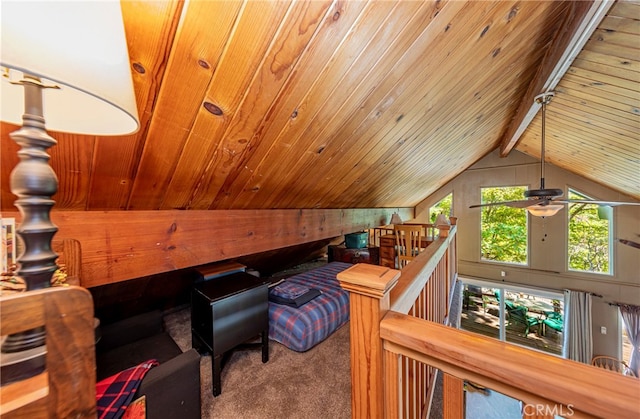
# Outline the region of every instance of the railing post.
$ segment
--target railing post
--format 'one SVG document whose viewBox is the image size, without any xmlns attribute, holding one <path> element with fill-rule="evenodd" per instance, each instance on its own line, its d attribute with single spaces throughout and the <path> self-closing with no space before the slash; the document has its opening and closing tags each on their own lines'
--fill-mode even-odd
<svg viewBox="0 0 640 419">
<path fill-rule="evenodd" d="M 376 265 L 362 264 L 357 264 L 344 271 L 340 272 L 337 276 L 342 288 L 350 292 L 350 348 L 352 393 L 351 397 L 353 418 L 380 418 L 384 416 L 383 359 L 383 350 L 380 335 L 380 321 L 389 309 L 390 305 L 389 292 L 397 282 L 400 275 L 400 271 Z"/>
<path fill-rule="evenodd" d="M 439 232 L 438 237 L 443 238 L 444 238 L 448 237 L 451 226 L 447 224 L 443 224 L 441 225 L 436 225 L 436 229 L 437 228 Z"/>
<path fill-rule="evenodd" d="M 443 395 L 443 419 L 454 419 L 463 418 L 465 413 L 464 408 L 464 397 L 463 380 L 446 373 L 440 372 L 442 374 L 443 382 L 443 387 L 442 391 Z"/>
</svg>

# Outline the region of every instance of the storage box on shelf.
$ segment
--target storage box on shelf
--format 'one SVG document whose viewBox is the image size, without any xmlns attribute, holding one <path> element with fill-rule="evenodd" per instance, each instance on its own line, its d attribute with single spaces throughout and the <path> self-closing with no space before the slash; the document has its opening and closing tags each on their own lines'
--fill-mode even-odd
<svg viewBox="0 0 640 419">
<path fill-rule="evenodd" d="M 345 234 L 345 244 L 346 248 L 351 249 L 359 249 L 367 247 L 368 243 L 368 232 L 359 232 L 357 233 Z"/>
<path fill-rule="evenodd" d="M 379 264 L 380 257 L 379 248 L 377 247 L 353 248 L 347 248 L 343 245 L 337 246 L 329 246 L 328 251 L 328 262 L 336 261 L 356 264 L 359 263 Z"/>
</svg>

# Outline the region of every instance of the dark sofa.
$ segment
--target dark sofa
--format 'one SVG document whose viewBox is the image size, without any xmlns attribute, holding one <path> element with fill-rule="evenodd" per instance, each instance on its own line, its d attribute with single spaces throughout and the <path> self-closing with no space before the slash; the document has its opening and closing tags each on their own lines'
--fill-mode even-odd
<svg viewBox="0 0 640 419">
<path fill-rule="evenodd" d="M 100 337 L 96 347 L 97 380 L 99 381 L 112 375 L 150 359 L 155 359 L 161 364 L 153 368 L 144 377 L 136 397 L 146 396 L 146 417 L 150 419 L 165 418 L 195 419 L 200 417 L 200 357 L 197 351 L 193 349 L 183 352 L 165 330 L 161 312 L 158 310 L 138 315 L 100 328 Z"/>
</svg>

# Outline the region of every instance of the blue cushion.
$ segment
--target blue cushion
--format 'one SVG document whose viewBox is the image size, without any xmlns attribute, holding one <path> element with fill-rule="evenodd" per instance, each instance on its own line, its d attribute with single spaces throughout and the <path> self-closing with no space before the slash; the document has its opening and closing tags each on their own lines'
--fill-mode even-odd
<svg viewBox="0 0 640 419">
<path fill-rule="evenodd" d="M 291 349 L 300 352 L 308 350 L 328 337 L 349 319 L 349 293 L 341 288 L 335 275 L 353 265 L 341 262 L 332 262 L 324 266 L 289 278 L 287 282 L 304 287 L 320 290 L 320 295 L 298 308 L 276 303 L 272 301 L 269 302 L 269 338 L 281 343 Z"/>
</svg>

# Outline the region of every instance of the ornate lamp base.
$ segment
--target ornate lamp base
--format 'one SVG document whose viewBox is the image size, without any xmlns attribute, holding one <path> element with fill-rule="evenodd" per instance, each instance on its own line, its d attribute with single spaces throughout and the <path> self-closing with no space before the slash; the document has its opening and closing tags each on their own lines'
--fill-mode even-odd
<svg viewBox="0 0 640 419">
<path fill-rule="evenodd" d="M 48 87 L 43 85 L 38 78 L 25 74 L 24 79 L 18 82 L 24 86 L 25 96 L 25 112 L 23 116 L 23 126 L 18 130 L 10 134 L 11 138 L 22 147 L 18 154 L 20 161 L 11 173 L 11 191 L 19 198 L 14 202 L 22 214 L 22 221 L 16 232 L 23 245 L 23 251 L 19 256 L 17 274 L 26 282 L 26 292 L 50 286 L 52 276 L 57 268 L 56 262 L 57 254 L 51 249 L 51 241 L 58 229 L 50 220 L 50 212 L 55 202 L 50 198 L 57 192 L 58 180 L 50 164 L 47 149 L 58 143 L 46 133 L 42 102 L 42 89 Z M 43 327 L 9 336 L 2 346 L 2 353 L 16 353 L 44 345 L 45 332 Z"/>
<path fill-rule="evenodd" d="M 40 345 L 35 348 L 14 353 L 0 353 L 0 386 L 25 379 L 36 375 L 44 371 L 46 366 L 46 346 Z"/>
</svg>

